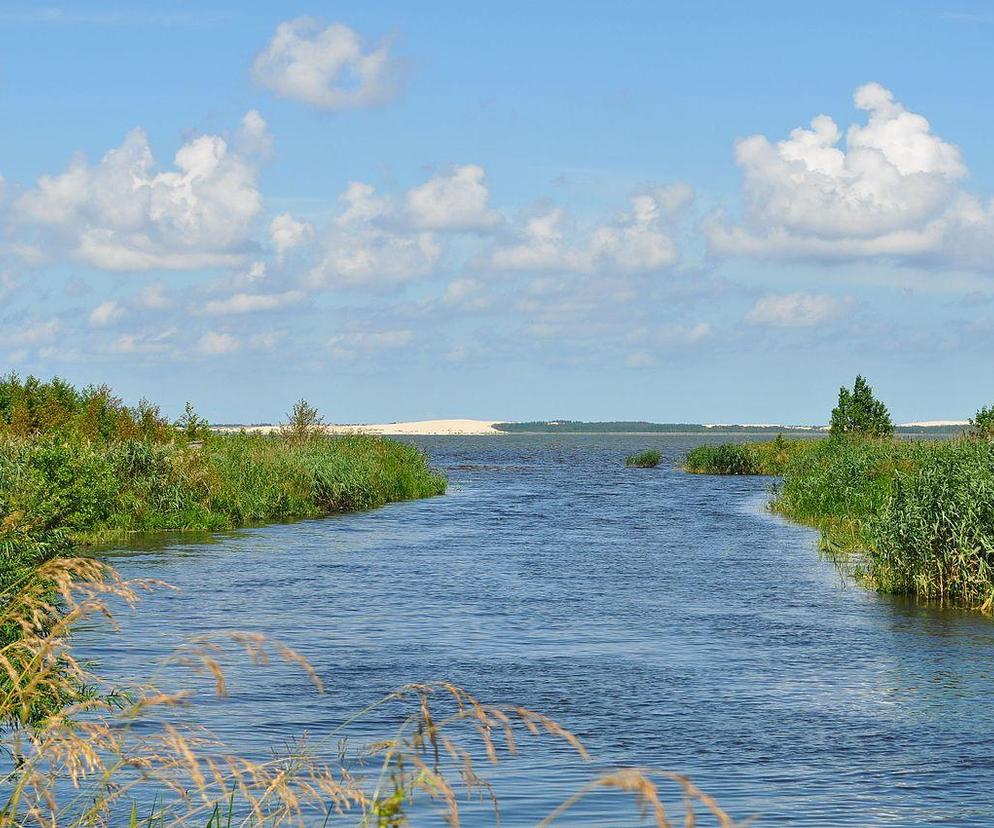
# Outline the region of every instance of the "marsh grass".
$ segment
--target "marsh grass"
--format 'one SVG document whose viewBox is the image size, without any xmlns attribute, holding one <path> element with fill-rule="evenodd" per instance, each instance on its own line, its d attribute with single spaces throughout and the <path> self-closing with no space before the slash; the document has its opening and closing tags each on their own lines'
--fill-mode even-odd
<svg viewBox="0 0 994 828">
<path fill-rule="evenodd" d="M 625 462 L 626 467 L 639 468 L 654 468 L 658 466 L 661 461 L 662 457 L 661 453 L 657 450 L 646 450 L 641 452 L 627 456 Z"/>
<path fill-rule="evenodd" d="M 774 487 L 770 508 L 783 516 L 819 529 L 823 548 L 835 557 L 853 552 L 864 553 L 855 574 L 868 585 L 879 590 L 968 605 L 987 611 L 994 609 L 994 442 L 980 435 L 942 441 L 881 439 L 849 437 L 809 441 L 792 441 L 697 447 L 686 458 L 687 471 L 716 474 L 777 474 L 784 479 Z"/>
<path fill-rule="evenodd" d="M 777 439 L 770 441 L 741 443 L 705 444 L 696 447 L 689 452 L 684 462 L 684 470 L 695 474 L 734 475 L 759 475 L 778 476 L 783 474 L 790 463 L 808 450 L 812 444 L 812 440 L 798 439 L 789 440 L 778 434 Z"/>
<path fill-rule="evenodd" d="M 0 668 L 9 680 L 0 697 L 0 749 L 5 755 L 0 820 L 1 828 L 109 826 L 264 826 L 354 824 L 388 827 L 407 825 L 416 810 L 419 825 L 439 821 L 459 826 L 462 803 L 488 799 L 497 817 L 500 807 L 487 773 L 515 756 L 528 737 L 552 739 L 581 761 L 589 757 L 579 739 L 548 716 L 520 706 L 486 704 L 461 688 L 446 682 L 407 685 L 383 697 L 322 735 L 293 740 L 261 760 L 238 755 L 202 727 L 179 725 L 178 708 L 194 711 L 197 700 L 191 691 L 171 691 L 151 682 L 123 692 L 100 679 L 74 658 L 68 641 L 72 625 L 101 618 L 112 625 L 114 604 L 134 605 L 145 590 L 166 587 L 150 581 L 122 581 L 110 567 L 90 559 L 62 558 L 49 562 L 5 604 L 2 621 L 20 627 L 23 634 L 0 648 Z M 716 802 L 680 774 L 623 767 L 593 780 L 540 824 L 551 825 L 589 791 L 611 789 L 630 795 L 658 827 L 674 825 L 663 802 L 664 793 L 679 799 L 683 825 L 694 824 L 695 807 L 724 827 L 735 824 Z M 225 697 L 229 687 L 221 665 L 233 649 L 263 669 L 274 658 L 296 667 L 310 680 L 317 694 L 324 691 L 320 677 L 300 654 L 255 632 L 195 636 L 169 658 L 161 672 L 175 678 L 183 669 L 209 678 L 218 697 Z M 383 738 L 353 746 L 342 740 L 354 723 L 374 715 L 396 725 Z M 65 704 L 36 718 L 37 700 L 64 699 Z"/>
</svg>

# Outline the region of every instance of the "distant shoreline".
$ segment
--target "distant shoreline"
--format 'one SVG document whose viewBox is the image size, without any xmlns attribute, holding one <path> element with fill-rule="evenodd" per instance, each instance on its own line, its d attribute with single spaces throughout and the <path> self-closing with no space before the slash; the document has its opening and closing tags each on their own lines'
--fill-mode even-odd
<svg viewBox="0 0 994 828">
<path fill-rule="evenodd" d="M 792 436 L 824 436 L 827 432 L 827 426 L 812 426 L 761 424 L 722 424 L 656 423 L 641 421 L 592 422 L 561 420 L 518 422 L 494 420 L 478 420 L 462 418 L 371 424 L 329 424 L 323 427 L 328 434 L 346 434 L 355 433 L 391 436 L 473 436 L 612 434 L 638 436 L 681 435 L 772 435 L 783 433 Z M 900 424 L 896 428 L 897 433 L 907 435 L 955 435 L 968 427 L 968 422 L 947 420 Z M 280 430 L 279 424 L 220 424 L 214 427 L 219 432 L 245 431 L 259 433 L 271 433 Z"/>
</svg>

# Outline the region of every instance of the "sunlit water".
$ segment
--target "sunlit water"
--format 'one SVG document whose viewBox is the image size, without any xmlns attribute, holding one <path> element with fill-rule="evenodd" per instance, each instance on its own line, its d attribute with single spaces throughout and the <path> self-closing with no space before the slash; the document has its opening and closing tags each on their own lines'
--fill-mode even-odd
<svg viewBox="0 0 994 828">
<path fill-rule="evenodd" d="M 672 467 L 702 437 L 652 436 L 508 437 L 419 438 L 451 483 L 447 496 L 359 514 L 261 528 L 116 555 L 114 561 L 125 576 L 163 578 L 179 590 L 154 592 L 118 634 L 89 630 L 78 636 L 81 649 L 114 676 L 145 676 L 192 631 L 261 630 L 299 649 L 314 664 L 328 688 L 320 697 L 296 670 L 234 668 L 230 698 L 197 706 L 195 715 L 238 750 L 258 754 L 304 731 L 319 739 L 351 713 L 404 682 L 446 679 L 464 686 L 485 701 L 512 702 L 546 712 L 579 735 L 596 758 L 593 767 L 572 760 L 562 744 L 527 739 L 496 779 L 503 825 L 532 825 L 598 771 L 616 764 L 637 764 L 686 772 L 738 819 L 756 814 L 759 825 L 993 825 L 994 809 L 994 624 L 979 615 L 883 597 L 847 584 L 831 563 L 817 556 L 815 533 L 764 513 L 769 480 L 690 476 Z M 577 805 L 562 825 L 640 825 L 636 809 L 619 797 L 601 795 Z M 659 448 L 666 459 L 657 470 L 624 469 L 623 456 L 644 448 Z M 464 812 L 464 825 L 492 825 L 492 813 L 479 804 Z M 390 736 L 395 720 L 371 717 L 363 734 Z M 434 824 L 429 811 L 421 811 L 415 824 Z"/>
</svg>

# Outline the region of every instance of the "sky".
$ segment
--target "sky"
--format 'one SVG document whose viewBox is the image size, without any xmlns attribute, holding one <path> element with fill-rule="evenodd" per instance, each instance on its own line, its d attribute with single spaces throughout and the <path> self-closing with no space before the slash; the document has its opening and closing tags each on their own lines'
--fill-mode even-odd
<svg viewBox="0 0 994 828">
<path fill-rule="evenodd" d="M 899 421 L 968 417 L 994 396 L 994 7 L 981 2 L 585 2 L 207 2 L 0 4 L 0 370 L 111 386 L 129 402 L 146 396 L 174 416 L 189 399 L 214 422 L 275 422 L 302 396 L 337 423 L 441 418 L 825 423 L 840 385 L 862 372 Z"/>
</svg>

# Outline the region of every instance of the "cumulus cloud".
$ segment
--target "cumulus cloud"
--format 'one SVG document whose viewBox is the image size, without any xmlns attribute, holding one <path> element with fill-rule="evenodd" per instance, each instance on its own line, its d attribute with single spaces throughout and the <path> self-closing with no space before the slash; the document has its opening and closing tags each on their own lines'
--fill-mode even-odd
<svg viewBox="0 0 994 828">
<path fill-rule="evenodd" d="M 641 195 L 631 198 L 631 211 L 623 215 L 614 225 L 599 227 L 592 235 L 590 247 L 592 260 L 603 268 L 624 272 L 635 272 L 657 270 L 674 265 L 679 258 L 676 246 L 661 227 L 662 211 L 655 195 Z"/>
<path fill-rule="evenodd" d="M 243 314 L 264 311 L 277 310 L 301 302 L 305 295 L 302 291 L 292 290 L 279 293 L 257 294 L 249 293 L 238 293 L 224 299 L 206 301 L 202 312 L 207 315 L 222 315 Z"/>
<path fill-rule="evenodd" d="M 339 23 L 324 26 L 314 18 L 302 17 L 280 24 L 268 45 L 255 59 L 252 69 L 255 82 L 279 95 L 330 110 L 351 108 L 380 104 L 392 99 L 399 90 L 401 73 L 398 61 L 390 55 L 390 43 L 384 43 L 375 48 L 367 48 L 361 36 L 349 27 Z"/>
<path fill-rule="evenodd" d="M 478 231 L 488 231 L 501 222 L 501 215 L 488 207 L 489 195 L 483 167 L 471 164 L 456 168 L 451 174 L 437 176 L 406 194 L 406 210 L 408 219 L 413 228 L 427 230 Z"/>
<path fill-rule="evenodd" d="M 235 336 L 225 333 L 221 333 L 213 331 L 207 331 L 199 340 L 197 344 L 197 351 L 202 354 L 211 356 L 224 355 L 233 353 L 240 348 L 240 342 Z"/>
<path fill-rule="evenodd" d="M 270 238 L 278 256 L 281 260 L 286 253 L 307 241 L 313 234 L 313 228 L 309 223 L 297 220 L 289 213 L 283 213 L 274 217 L 269 226 Z"/>
<path fill-rule="evenodd" d="M 568 246 L 563 228 L 565 213 L 561 208 L 554 208 L 544 213 L 529 218 L 514 240 L 498 247 L 491 256 L 490 263 L 495 268 L 505 270 L 528 270 L 545 271 L 568 270 L 586 270 L 589 264 L 582 253 Z"/>
<path fill-rule="evenodd" d="M 505 270 L 518 270 L 635 273 L 659 270 L 673 266 L 679 259 L 677 248 L 667 232 L 664 222 L 690 202 L 671 199 L 664 204 L 659 195 L 649 193 L 632 196 L 629 210 L 612 221 L 595 227 L 586 237 L 568 239 L 564 229 L 566 213 L 559 207 L 528 219 L 516 238 L 497 247 L 488 261 L 494 268 Z"/>
<path fill-rule="evenodd" d="M 321 241 L 323 250 L 321 260 L 310 271 L 307 282 L 312 287 L 344 286 L 351 287 L 394 285 L 429 275 L 433 272 L 441 254 L 441 247 L 430 232 L 407 232 L 392 226 L 395 209 L 390 200 L 379 196 L 371 185 L 353 182 L 339 198 L 344 209 L 332 222 Z"/>
<path fill-rule="evenodd" d="M 851 307 L 852 299 L 821 294 L 807 294 L 799 292 L 789 294 L 771 295 L 760 298 L 746 316 L 747 321 L 754 324 L 775 327 L 807 327 L 814 326 L 838 317 Z"/>
<path fill-rule="evenodd" d="M 755 135 L 736 142 L 735 159 L 743 174 L 743 206 L 741 223 L 730 223 L 720 216 L 713 216 L 707 227 L 711 249 L 718 254 L 762 257 L 840 259 L 880 257 L 899 259 L 938 257 L 954 263 L 972 255 L 985 232 L 991 230 L 994 212 L 957 187 L 967 171 L 957 147 L 933 133 L 929 120 L 898 103 L 890 91 L 874 82 L 857 88 L 853 105 L 867 114 L 865 123 L 851 125 L 844 135 L 832 117 L 818 114 L 807 128 L 794 129 L 787 139 L 772 144 L 765 136 Z"/>
<path fill-rule="evenodd" d="M 100 304 L 93 308 L 88 317 L 91 325 L 97 327 L 101 327 L 106 326 L 122 318 L 126 314 L 124 309 L 116 300 L 109 300 Z"/>
<path fill-rule="evenodd" d="M 159 172 L 147 137 L 140 128 L 130 132 L 121 146 L 107 153 L 97 165 L 91 166 L 81 157 L 74 159 L 65 173 L 41 177 L 34 188 L 22 194 L 12 205 L 12 220 L 24 229 L 40 234 L 43 249 L 64 249 L 71 258 L 104 270 L 190 269 L 234 266 L 242 261 L 254 221 L 261 210 L 262 200 L 256 185 L 257 172 L 253 161 L 231 149 L 220 135 L 204 135 L 189 140 L 176 152 L 173 170 Z M 263 128 L 256 112 L 246 117 L 254 134 Z"/>
</svg>

